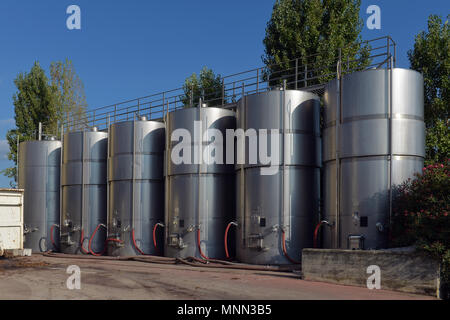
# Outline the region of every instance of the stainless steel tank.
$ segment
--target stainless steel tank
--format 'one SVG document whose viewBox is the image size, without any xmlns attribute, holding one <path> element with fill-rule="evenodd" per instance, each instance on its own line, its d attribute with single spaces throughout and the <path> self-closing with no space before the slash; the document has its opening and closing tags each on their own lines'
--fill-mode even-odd
<svg viewBox="0 0 450 320">
<path fill-rule="evenodd" d="M 61 142 L 56 140 L 41 140 L 37 141 L 28 141 L 20 143 L 19 150 L 19 188 L 24 189 L 24 231 L 25 235 L 24 244 L 24 248 L 31 248 L 33 252 L 44 252 L 50 250 L 55 251 L 59 251 L 60 195 L 60 182 Z"/>
<path fill-rule="evenodd" d="M 164 180 L 163 176 L 165 137 L 165 125 L 161 122 L 151 121 L 141 118 L 140 120 L 115 123 L 110 126 L 108 178 L 109 183 L 108 230 L 108 254 L 116 256 L 147 254 L 157 254 L 162 252 L 162 246 L 158 250 L 153 246 L 152 229 L 155 224 L 164 220 Z M 161 236 L 159 243 L 161 245 L 162 241 Z"/>
<path fill-rule="evenodd" d="M 319 97 L 312 93 L 295 90 L 276 90 L 247 96 L 238 101 L 237 114 L 237 127 L 246 131 L 255 129 L 258 140 L 258 152 L 261 152 L 261 139 L 271 141 L 271 136 L 264 137 L 261 130 L 278 130 L 279 134 L 274 141 L 279 145 L 272 145 L 268 154 L 279 153 L 279 161 L 273 174 L 263 173 L 264 163 L 260 158 L 252 165 L 249 157 L 257 151 L 249 151 L 248 139 L 245 146 L 246 154 L 245 164 L 237 165 L 237 234 L 236 247 L 238 260 L 246 263 L 259 264 L 289 264 L 301 261 L 301 250 L 306 247 L 312 247 L 314 222 L 318 220 L 320 193 L 321 142 L 320 135 L 320 104 Z"/>
<path fill-rule="evenodd" d="M 167 130 L 166 177 L 165 256 L 185 258 L 192 255 L 198 258 L 212 258 L 221 259 L 225 258 L 224 235 L 227 224 L 234 219 L 234 168 L 232 164 L 227 165 L 225 159 L 226 155 L 225 144 L 226 129 L 235 129 L 236 123 L 235 113 L 229 110 L 212 107 L 203 107 L 199 108 L 187 108 L 168 113 Z M 214 139 L 208 134 L 217 129 L 223 137 L 222 141 Z M 189 141 L 180 140 L 176 135 L 180 130 L 189 135 Z M 178 164 L 172 160 L 181 154 L 190 159 Z M 223 149 L 222 158 L 219 151 L 213 152 L 213 145 Z M 200 149 L 201 133 L 207 133 Z M 184 147 L 184 151 L 176 152 L 179 147 Z"/>
<path fill-rule="evenodd" d="M 423 76 L 415 71 L 395 68 L 392 72 L 387 69 L 376 69 L 344 75 L 341 82 L 334 80 L 327 84 L 324 97 L 325 104 L 323 142 L 324 180 L 324 216 L 333 226 L 324 228 L 324 246 L 328 248 L 353 248 L 376 249 L 386 247 L 390 213 L 391 188 L 411 177 L 423 167 L 425 136 L 423 90 Z"/>
<path fill-rule="evenodd" d="M 62 194 L 61 199 L 61 252 L 70 254 L 94 252 L 99 254 L 105 250 L 107 206 L 107 146 L 108 136 L 107 132 L 99 132 L 94 128 L 86 131 L 70 132 L 63 135 L 63 151 L 61 189 Z M 96 229 L 97 231 L 92 239 L 90 247 L 88 242 Z"/>
</svg>

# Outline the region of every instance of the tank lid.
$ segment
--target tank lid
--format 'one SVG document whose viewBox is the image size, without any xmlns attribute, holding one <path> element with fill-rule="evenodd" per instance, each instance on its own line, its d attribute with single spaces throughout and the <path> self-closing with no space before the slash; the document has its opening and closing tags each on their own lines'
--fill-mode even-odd
<svg viewBox="0 0 450 320">
<path fill-rule="evenodd" d="M 91 128 L 91 131 L 96 132 L 98 131 L 98 127 L 95 126 Z"/>
<path fill-rule="evenodd" d="M 147 117 L 145 116 L 140 116 L 139 120 L 140 119 L 142 121 L 147 121 Z"/>
<path fill-rule="evenodd" d="M 56 137 L 51 135 L 43 135 L 42 140 L 49 141 L 55 141 L 56 139 Z"/>
<path fill-rule="evenodd" d="M 272 91 L 282 91 L 284 90 L 284 86 L 282 85 L 276 85 L 272 87 L 269 89 Z"/>
</svg>

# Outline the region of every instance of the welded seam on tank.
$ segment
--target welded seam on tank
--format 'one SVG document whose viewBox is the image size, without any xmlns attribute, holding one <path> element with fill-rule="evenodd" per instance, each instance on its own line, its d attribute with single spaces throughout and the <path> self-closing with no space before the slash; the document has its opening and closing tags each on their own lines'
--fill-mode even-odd
<svg viewBox="0 0 450 320">
<path fill-rule="evenodd" d="M 96 163 L 106 163 L 107 161 L 107 159 L 86 159 L 85 162 L 87 163 L 91 162 Z M 72 163 L 80 163 L 81 161 L 81 159 L 75 160 L 77 159 L 73 159 L 71 160 L 65 160 L 63 163 L 63 167 L 65 164 Z"/>
<path fill-rule="evenodd" d="M 364 120 L 388 119 L 389 119 L 389 115 L 386 113 L 383 114 L 365 115 L 364 115 L 345 118 L 343 119 L 342 123 L 346 123 Z M 393 118 L 394 120 L 398 119 L 402 119 L 415 120 L 423 122 L 424 118 L 419 116 L 408 114 L 393 113 Z M 327 123 L 324 128 L 334 127 L 336 125 L 336 121 L 334 120 Z"/>
<path fill-rule="evenodd" d="M 164 152 L 145 152 L 140 151 L 136 152 L 136 155 L 164 155 Z M 123 155 L 129 155 L 132 153 L 128 152 L 122 152 L 118 153 L 116 152 L 112 152 L 113 157 L 114 156 Z"/>
<path fill-rule="evenodd" d="M 82 139 L 81 170 L 81 222 L 80 229 L 81 227 L 80 242 L 80 248 L 82 253 L 85 253 L 84 240 L 83 236 L 85 231 L 89 232 L 89 226 L 87 217 L 88 213 L 86 207 L 86 198 L 85 194 L 86 190 L 85 191 L 86 181 L 85 173 L 86 157 L 86 133 L 84 130 L 82 133 Z"/>
<path fill-rule="evenodd" d="M 203 172 L 199 174 L 198 172 L 192 172 L 174 173 L 166 175 L 169 177 L 182 176 L 190 176 L 188 175 L 195 176 L 199 176 L 199 175 L 203 177 L 206 176 L 222 176 L 233 175 L 235 174 L 234 169 L 233 171 L 225 173 L 223 173 Z M 148 179 L 144 179 L 142 180 L 146 180 Z"/>
<path fill-rule="evenodd" d="M 298 164 L 286 164 L 285 166 L 290 168 L 287 169 L 291 169 L 293 167 L 311 168 L 316 169 L 314 168 L 319 168 L 322 166 L 318 165 L 314 165 Z M 270 163 L 269 165 L 262 165 L 252 164 L 250 165 L 245 165 L 244 169 L 260 169 L 258 168 L 266 167 L 270 168 L 271 167 Z M 281 163 L 276 166 L 281 167 L 282 170 L 283 164 Z M 235 169 L 235 171 L 239 171 L 241 169 Z"/>
<path fill-rule="evenodd" d="M 294 129 L 278 129 L 280 134 L 286 133 L 287 134 L 299 134 L 311 136 L 320 137 L 320 132 L 312 131 L 308 130 Z"/>
<path fill-rule="evenodd" d="M 389 155 L 384 154 L 386 155 L 372 155 L 352 156 L 340 157 L 340 161 L 341 160 L 345 162 L 362 161 L 382 160 L 386 160 L 386 162 L 389 158 Z M 411 158 L 411 160 L 415 160 L 417 158 L 422 159 L 425 157 L 421 156 L 414 155 L 408 154 L 393 154 L 393 157 L 400 157 Z M 329 160 L 323 161 L 323 163 L 333 162 L 337 159 L 334 158 Z"/>
<path fill-rule="evenodd" d="M 85 183 L 84 185 L 87 186 L 103 186 L 107 184 L 105 183 Z M 81 186 L 82 184 L 80 183 L 76 183 L 78 184 L 62 184 L 60 185 L 64 187 L 77 186 Z"/>
<path fill-rule="evenodd" d="M 157 179 L 151 178 L 149 179 L 136 179 L 134 180 L 139 182 L 142 181 L 152 181 L 159 182 L 164 180 L 164 178 Z M 132 181 L 131 177 L 126 179 L 112 179 L 108 180 L 111 182 L 122 181 Z"/>
<path fill-rule="evenodd" d="M 25 163 L 22 169 L 25 170 L 27 168 L 38 168 L 51 167 L 55 167 L 59 168 L 61 166 L 56 164 L 48 165 L 30 165 Z"/>
</svg>

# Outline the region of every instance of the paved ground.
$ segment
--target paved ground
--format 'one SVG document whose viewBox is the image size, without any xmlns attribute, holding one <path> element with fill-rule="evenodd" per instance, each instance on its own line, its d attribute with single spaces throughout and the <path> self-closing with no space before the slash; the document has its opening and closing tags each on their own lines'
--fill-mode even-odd
<svg viewBox="0 0 450 320">
<path fill-rule="evenodd" d="M 431 297 L 381 290 L 370 290 L 360 287 L 354 287 L 299 280 L 299 275 L 294 273 L 203 268 L 177 265 L 152 264 L 134 261 L 100 261 L 47 257 L 40 255 L 34 255 L 30 257 L 24 257 L 7 260 L 0 258 L 0 299 L 174 299 L 255 299 L 259 300 L 274 299 L 290 300 L 295 299 L 343 299 L 347 300 L 358 299 L 413 299 L 434 299 Z M 69 276 L 66 272 L 68 265 L 78 265 L 81 270 L 81 290 L 67 290 L 66 281 Z"/>
</svg>

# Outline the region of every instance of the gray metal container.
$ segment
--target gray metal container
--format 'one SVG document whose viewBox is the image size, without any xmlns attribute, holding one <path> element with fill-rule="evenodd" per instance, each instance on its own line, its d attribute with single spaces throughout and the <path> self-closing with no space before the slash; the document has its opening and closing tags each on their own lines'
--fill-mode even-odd
<svg viewBox="0 0 450 320">
<path fill-rule="evenodd" d="M 324 98 L 325 104 L 323 143 L 324 179 L 324 218 L 334 225 L 330 227 L 324 226 L 324 246 L 328 248 L 353 248 L 376 249 L 386 247 L 390 213 L 390 185 L 395 186 L 410 178 L 423 167 L 425 138 L 423 88 L 423 76 L 415 71 L 395 68 L 392 72 L 386 69 L 379 69 L 353 73 L 343 76 L 341 84 L 335 79 L 326 86 Z M 336 117 L 339 124 L 336 128 Z"/>
<path fill-rule="evenodd" d="M 235 129 L 236 123 L 235 113 L 229 110 L 211 107 L 187 108 L 168 113 L 167 130 L 166 178 L 165 251 L 165 256 L 185 258 L 189 256 L 202 257 L 198 248 L 198 239 L 201 243 L 201 249 L 204 257 L 220 259 L 225 258 L 224 239 L 224 234 L 227 224 L 234 219 L 234 168 L 232 164 L 225 164 L 226 155 L 225 148 L 226 129 Z M 220 131 L 224 139 L 222 144 L 216 145 L 223 148 L 223 159 L 224 164 L 214 163 L 207 145 L 213 141 L 212 136 L 202 143 L 202 148 L 199 147 L 200 137 L 196 132 L 206 132 L 210 129 L 215 129 Z M 184 146 L 192 151 L 189 163 L 175 164 L 172 160 L 172 154 L 179 146 Z M 178 129 L 187 130 L 191 137 L 191 141 L 177 141 L 173 132 Z M 194 157 L 200 157 L 200 152 L 208 155 L 207 162 L 194 161 Z M 195 121 L 201 121 L 201 128 L 195 129 Z M 173 137 L 175 141 L 171 141 Z"/>
<path fill-rule="evenodd" d="M 249 152 L 249 148 L 246 144 L 246 164 L 237 165 L 237 234 L 236 247 L 238 260 L 246 263 L 259 264 L 289 264 L 301 260 L 301 250 L 306 247 L 311 247 L 313 242 L 313 226 L 318 217 L 320 194 L 321 141 L 319 124 L 320 120 L 320 104 L 319 97 L 312 93 L 295 90 L 276 90 L 247 96 L 239 101 L 237 109 L 238 129 L 256 129 L 259 143 L 262 138 L 269 142 L 272 139 L 262 137 L 260 129 L 279 129 L 278 151 L 274 145 L 267 154 L 279 153 L 279 162 L 273 175 L 262 174 L 261 170 L 264 166 L 260 158 L 256 164 L 250 164 L 249 157 L 257 151 Z M 287 257 L 284 253 L 282 240 L 284 230 Z M 258 152 L 262 151 L 259 145 Z"/>
<path fill-rule="evenodd" d="M 24 248 L 31 248 L 33 252 L 44 252 L 50 250 L 56 251 L 59 249 L 60 183 L 61 142 L 55 140 L 28 141 L 20 143 L 19 148 L 19 178 L 18 187 L 25 190 L 24 197 L 24 231 L 25 235 Z M 53 244 L 51 240 L 53 237 Z"/>
<path fill-rule="evenodd" d="M 163 176 L 165 137 L 165 126 L 162 122 L 142 120 L 115 123 L 110 126 L 108 178 L 109 185 L 108 228 L 108 254 L 115 256 L 138 255 L 142 253 L 147 254 L 157 254 L 162 252 L 162 245 L 158 250 L 154 247 L 152 235 L 153 225 L 164 220 L 164 180 Z M 159 241 L 160 246 L 162 242 L 162 236 Z"/>
<path fill-rule="evenodd" d="M 63 135 L 63 152 L 61 188 L 61 252 L 71 254 L 89 252 L 89 240 L 98 225 L 106 226 L 107 208 L 107 148 L 108 134 L 104 132 L 94 130 L 88 131 L 69 132 Z M 98 253 L 103 252 L 106 238 L 106 231 L 104 227 L 100 227 L 92 239 L 91 248 L 93 252 Z M 83 233 L 83 239 L 80 238 Z"/>
</svg>

